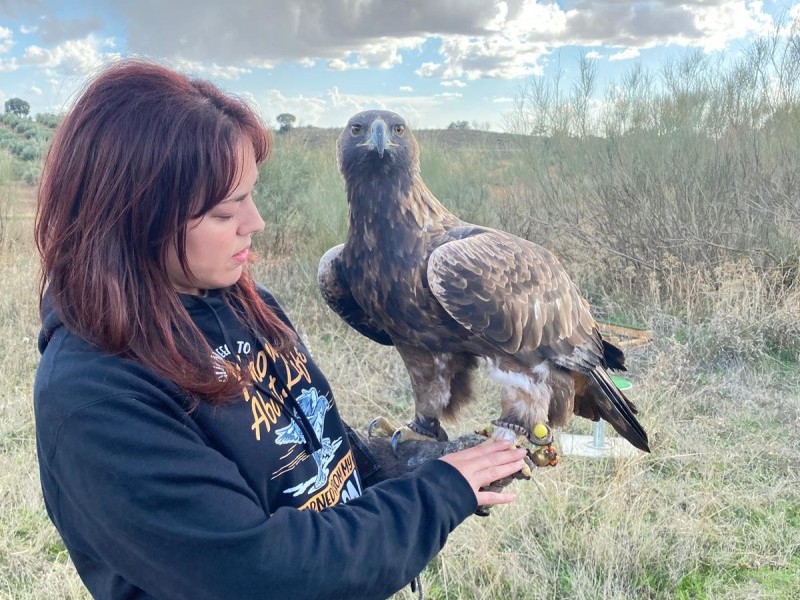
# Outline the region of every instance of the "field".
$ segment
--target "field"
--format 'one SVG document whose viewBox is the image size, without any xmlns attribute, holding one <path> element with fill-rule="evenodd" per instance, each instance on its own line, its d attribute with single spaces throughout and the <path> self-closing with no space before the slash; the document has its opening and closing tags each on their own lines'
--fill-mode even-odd
<svg viewBox="0 0 800 600">
<path fill-rule="evenodd" d="M 436 195 L 464 219 L 509 230 L 550 247 L 561 257 L 602 320 L 652 328 L 653 343 L 629 352 L 631 396 L 651 437 L 652 454 L 623 459 L 589 459 L 567 456 L 557 468 L 536 471 L 533 481 L 512 484 L 520 499 L 485 519 L 471 518 L 454 532 L 446 547 L 422 575 L 427 599 L 794 599 L 800 597 L 800 190 L 800 103 L 793 88 L 769 86 L 738 80 L 736 103 L 726 93 L 725 80 L 738 72 L 703 66 L 700 79 L 689 64 L 675 65 L 688 89 L 650 95 L 639 88 L 638 102 L 596 118 L 588 132 L 578 110 L 556 119 L 557 109 L 580 99 L 554 102 L 545 88 L 529 90 L 508 133 L 419 131 L 423 176 Z M 401 421 L 412 414 L 410 387 L 400 361 L 391 349 L 378 347 L 342 324 L 323 304 L 314 285 L 317 260 L 325 250 L 343 239 L 348 209 L 333 155 L 334 131 L 300 130 L 276 138 L 273 156 L 263 169 L 258 199 L 268 228 L 259 238 L 257 276 L 273 290 L 303 334 L 334 389 L 346 420 L 361 428 L 379 413 Z M 43 508 L 39 488 L 31 404 L 32 381 L 37 362 L 37 261 L 31 238 L 34 188 L 26 183 L 20 158 L 0 148 L 0 433 L 0 599 L 88 599 Z M 482 377 L 478 400 L 450 432 L 468 432 L 496 414 L 498 389 Z M 573 421 L 567 431 L 588 434 L 592 425 Z M 415 597 L 405 589 L 396 598 Z"/>
</svg>

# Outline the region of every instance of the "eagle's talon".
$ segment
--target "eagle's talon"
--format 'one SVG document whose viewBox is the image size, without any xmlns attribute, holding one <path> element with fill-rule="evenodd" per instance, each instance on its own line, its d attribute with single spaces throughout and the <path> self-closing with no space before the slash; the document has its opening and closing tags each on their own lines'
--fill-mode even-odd
<svg viewBox="0 0 800 600">
<path fill-rule="evenodd" d="M 487 438 L 491 438 L 494 430 L 494 425 L 488 424 L 479 429 L 477 429 L 473 432 L 476 434 Z"/>
<path fill-rule="evenodd" d="M 369 438 L 375 437 L 373 432 L 377 429 L 379 434 L 385 437 L 392 435 L 398 430 L 389 420 L 382 416 L 378 416 L 372 420 L 367 427 L 367 434 Z"/>
<path fill-rule="evenodd" d="M 396 429 L 392 432 L 391 439 L 391 446 L 396 456 L 399 456 L 399 444 L 406 441 L 421 441 L 426 442 L 447 441 L 446 433 L 444 439 L 439 439 L 428 433 L 419 432 L 408 423 L 404 426 Z"/>
<path fill-rule="evenodd" d="M 399 456 L 399 451 L 398 447 L 401 440 L 403 431 L 402 428 L 397 428 L 394 432 L 391 437 L 391 446 L 395 456 Z"/>
</svg>

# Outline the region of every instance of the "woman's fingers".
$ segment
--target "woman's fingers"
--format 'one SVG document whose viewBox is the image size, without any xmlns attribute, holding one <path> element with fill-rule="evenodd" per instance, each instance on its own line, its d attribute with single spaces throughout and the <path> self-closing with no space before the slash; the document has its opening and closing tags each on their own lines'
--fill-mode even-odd
<svg viewBox="0 0 800 600">
<path fill-rule="evenodd" d="M 525 464 L 523 458 L 526 454 L 525 450 L 511 446 L 508 442 L 494 441 L 488 441 L 462 451 L 449 454 L 444 456 L 440 459 L 450 464 L 460 472 L 468 482 L 480 504 L 486 506 L 511 502 L 515 499 L 516 495 L 507 493 L 485 492 L 480 489 L 495 481 L 511 475 L 522 469 Z"/>
<path fill-rule="evenodd" d="M 491 466 L 476 473 L 476 476 L 479 477 L 479 487 L 483 487 L 491 483 L 512 475 L 521 470 L 525 465 L 525 461 L 519 456 L 524 456 L 524 449 L 521 455 L 517 452 L 513 452 L 510 460 L 501 464 Z"/>
<path fill-rule="evenodd" d="M 516 494 L 504 492 L 503 493 L 486 491 L 478 491 L 476 496 L 479 507 L 484 507 L 510 503 L 516 500 Z"/>
</svg>

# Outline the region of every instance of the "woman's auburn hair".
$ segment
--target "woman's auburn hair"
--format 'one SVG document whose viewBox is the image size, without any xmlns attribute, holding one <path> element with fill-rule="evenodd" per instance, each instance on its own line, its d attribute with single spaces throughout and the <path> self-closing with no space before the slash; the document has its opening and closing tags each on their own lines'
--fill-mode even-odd
<svg viewBox="0 0 800 600">
<path fill-rule="evenodd" d="M 257 164 L 264 162 L 270 153 L 270 134 L 263 122 L 244 101 L 226 94 L 208 81 L 192 79 L 158 64 L 140 60 L 124 60 L 111 65 L 93 79 L 59 126 L 46 156 L 38 194 L 35 237 L 42 264 L 40 307 L 45 293 L 66 328 L 106 352 L 135 360 L 154 370 L 195 398 L 217 403 L 233 398 L 241 391 L 240 373 L 227 363 L 228 377 L 221 382 L 215 373 L 213 351 L 184 308 L 167 274 L 166 261 L 170 247 L 175 247 L 181 267 L 189 274 L 186 252 L 187 222 L 204 214 L 228 195 L 241 177 L 238 147 L 243 137 L 252 143 Z M 248 268 L 229 290 L 229 297 L 244 312 L 244 319 L 277 348 L 286 348 L 295 335 L 260 297 Z"/>
</svg>

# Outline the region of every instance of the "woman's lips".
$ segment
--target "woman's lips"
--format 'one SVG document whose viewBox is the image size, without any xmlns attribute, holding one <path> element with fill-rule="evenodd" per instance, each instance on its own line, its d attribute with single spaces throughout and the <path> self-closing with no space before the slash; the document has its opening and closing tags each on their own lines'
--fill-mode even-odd
<svg viewBox="0 0 800 600">
<path fill-rule="evenodd" d="M 240 264 L 246 263 L 249 255 L 249 248 L 246 248 L 241 251 L 232 257 L 234 261 Z"/>
</svg>

